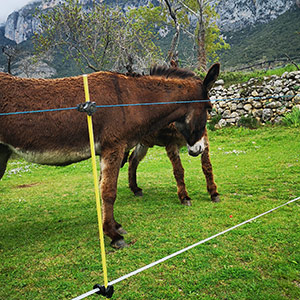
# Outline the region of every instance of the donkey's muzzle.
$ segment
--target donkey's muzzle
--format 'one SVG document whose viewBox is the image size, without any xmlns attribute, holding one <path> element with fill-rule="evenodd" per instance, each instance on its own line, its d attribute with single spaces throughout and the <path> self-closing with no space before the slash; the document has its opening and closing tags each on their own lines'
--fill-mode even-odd
<svg viewBox="0 0 300 300">
<path fill-rule="evenodd" d="M 194 146 L 187 145 L 189 155 L 193 156 L 194 157 L 198 156 L 198 155 L 202 154 L 205 149 L 204 138 L 200 138 L 202 139 L 200 140 L 193 145 Z"/>
</svg>

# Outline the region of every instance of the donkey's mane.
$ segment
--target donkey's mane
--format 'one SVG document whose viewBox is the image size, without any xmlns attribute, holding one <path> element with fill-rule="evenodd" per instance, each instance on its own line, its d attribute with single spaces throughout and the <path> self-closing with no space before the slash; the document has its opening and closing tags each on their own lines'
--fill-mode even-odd
<svg viewBox="0 0 300 300">
<path fill-rule="evenodd" d="M 190 78 L 196 78 L 196 76 L 194 72 L 188 70 L 175 67 L 160 66 L 156 65 L 150 68 L 150 76 L 162 76 L 168 78 L 179 78 L 183 79 Z"/>
</svg>

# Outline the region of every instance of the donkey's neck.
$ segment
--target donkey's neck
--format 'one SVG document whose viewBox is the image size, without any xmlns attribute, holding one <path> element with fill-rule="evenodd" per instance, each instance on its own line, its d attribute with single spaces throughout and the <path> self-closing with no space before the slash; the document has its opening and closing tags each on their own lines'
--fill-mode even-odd
<svg viewBox="0 0 300 300">
<path fill-rule="evenodd" d="M 186 115 L 188 109 L 186 104 L 174 104 L 175 101 L 196 100 L 199 93 L 199 84 L 193 80 L 160 80 L 158 85 L 157 83 L 151 96 L 151 100 L 147 94 L 144 99 L 144 102 L 153 102 L 153 104 L 148 106 L 142 106 L 140 110 L 142 117 L 138 122 L 142 120 L 139 124 L 131 124 L 136 128 L 138 127 L 141 133 L 145 132 L 149 133 L 158 130 L 179 119 Z M 158 104 L 162 102 L 166 104 Z M 142 102 L 143 100 L 138 100 Z"/>
</svg>

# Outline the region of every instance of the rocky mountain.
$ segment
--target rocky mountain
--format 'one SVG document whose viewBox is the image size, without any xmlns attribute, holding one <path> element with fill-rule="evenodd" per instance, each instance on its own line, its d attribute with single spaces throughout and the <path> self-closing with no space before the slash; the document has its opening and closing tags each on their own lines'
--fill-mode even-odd
<svg viewBox="0 0 300 300">
<path fill-rule="evenodd" d="M 300 0 L 236 0 L 238 1 L 230 0 L 221 0 L 217 6 L 217 9 L 216 9 L 220 16 L 220 21 L 219 25 L 223 32 L 234 31 L 240 30 L 251 25 L 262 23 L 267 23 L 281 15 L 287 11 L 296 4 L 300 6 Z"/>
<path fill-rule="evenodd" d="M 16 11 L 9 15 L 5 24 L 5 36 L 6 38 L 16 42 L 18 44 L 29 39 L 33 36 L 34 32 L 38 32 L 39 21 L 37 17 L 35 16 L 37 11 L 42 11 L 48 9 L 57 5 L 63 1 L 61 0 L 36 0 L 31 2 L 18 11 Z M 148 2 L 153 2 L 157 4 L 157 1 L 141 0 L 134 0 L 128 1 L 122 0 L 118 1 L 107 0 L 105 1 L 113 6 L 117 4 L 121 5 L 125 9 L 129 6 L 134 7 L 148 4 Z M 78 0 L 84 7 L 89 7 L 93 5 L 93 0 Z M 95 0 L 101 2 L 104 0 Z"/>
<path fill-rule="evenodd" d="M 270 60 L 277 61 L 283 58 L 292 58 L 293 62 L 300 63 L 299 23 L 300 13 L 300 0 L 219 0 L 217 10 L 221 16 L 219 22 L 224 38 L 230 44 L 231 49 L 218 54 L 223 70 L 233 70 Z M 65 0 L 32 0 L 32 2 L 8 16 L 5 26 L 0 26 L 0 71 L 7 71 L 10 64 L 12 74 L 27 77 L 62 77 L 80 74 L 82 70 L 73 62 L 65 60 L 61 54 L 55 54 L 52 58 L 48 57 L 38 62 L 32 59 L 33 51 L 33 43 L 31 38 L 34 32 L 38 30 L 38 18 L 34 16 L 37 10 L 46 10 Z M 180 44 L 178 49 L 181 57 L 182 66 L 189 66 L 194 54 L 194 50 L 191 39 L 182 34 Z M 157 5 L 160 0 L 95 0 L 104 1 L 111 5 L 120 5 L 125 11 L 130 7 L 135 7 L 148 4 L 150 1 Z M 163 51 L 167 51 L 172 36 L 167 29 L 165 34 L 161 36 L 159 43 Z M 79 0 L 86 8 L 93 6 L 93 0 Z M 10 47 L 15 51 L 15 55 L 9 56 Z M 217 0 L 211 0 L 211 2 L 217 3 Z"/>
<path fill-rule="evenodd" d="M 266 23 L 276 18 L 291 8 L 296 2 L 300 7 L 300 0 L 220 0 L 217 5 L 217 11 L 220 15 L 220 19 L 219 24 L 222 31 L 224 32 L 240 30 L 250 25 L 253 25 L 259 23 Z M 21 9 L 10 14 L 7 19 L 5 26 L 5 37 L 10 40 L 14 41 L 18 44 L 29 39 L 38 28 L 39 21 L 34 15 L 36 9 L 43 10 L 54 6 L 61 2 L 61 0 L 37 0 L 25 6 Z M 120 0 L 118 1 L 106 0 L 106 2 L 112 5 L 120 5 L 125 9 L 129 6 L 137 6 L 144 5 L 150 2 L 157 4 L 158 0 Z M 92 5 L 93 0 L 79 0 L 84 6 L 88 6 Z M 216 0 L 211 3 L 217 2 Z"/>
</svg>

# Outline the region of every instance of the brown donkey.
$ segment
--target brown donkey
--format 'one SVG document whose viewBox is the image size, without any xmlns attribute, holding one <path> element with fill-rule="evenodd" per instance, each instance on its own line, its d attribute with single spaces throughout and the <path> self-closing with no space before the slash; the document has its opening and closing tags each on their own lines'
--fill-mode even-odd
<svg viewBox="0 0 300 300">
<path fill-rule="evenodd" d="M 103 225 L 104 233 L 112 239 L 112 246 L 119 248 L 126 245 L 122 235 L 123 231 L 120 224 L 115 221 L 113 210 L 117 189 L 117 182 L 119 170 L 124 153 L 135 146 L 144 136 L 160 129 L 175 121 L 178 129 L 183 135 L 188 145 L 192 147 L 204 135 L 207 118 L 207 110 L 212 108 L 210 101 L 179 104 L 174 104 L 173 101 L 184 101 L 204 99 L 208 99 L 208 92 L 217 78 L 220 68 L 219 64 L 213 64 L 203 81 L 196 77 L 191 72 L 170 68 L 156 67 L 152 69 L 152 76 L 130 77 L 121 74 L 108 72 L 99 72 L 88 75 L 91 101 L 95 101 L 97 105 L 119 105 L 115 107 L 99 108 L 93 116 L 94 131 L 96 154 L 101 156 L 101 174 L 100 187 L 103 206 Z M 89 141 L 85 114 L 72 110 L 14 115 L 2 115 L 12 112 L 74 107 L 84 101 L 84 91 L 82 77 L 76 77 L 57 79 L 23 79 L 0 73 L 0 121 L 0 179 L 4 174 L 7 162 L 12 151 L 29 161 L 41 164 L 62 166 L 90 158 Z M 154 104 L 160 102 L 173 103 L 162 105 L 133 105 L 150 102 Z M 120 106 L 123 104 L 134 104 L 131 106 Z"/>
<path fill-rule="evenodd" d="M 180 159 L 179 150 L 186 144 L 184 139 L 173 123 L 158 131 L 143 138 L 131 154 L 129 158 L 129 166 L 128 171 L 129 187 L 136 196 L 143 196 L 142 189 L 137 186 L 137 178 L 136 173 L 139 162 L 145 157 L 149 148 L 155 145 L 165 147 L 168 156 L 173 166 L 173 172 L 177 185 L 177 194 L 182 204 L 189 206 L 191 205 L 191 199 L 187 192 L 184 180 L 184 169 Z M 209 155 L 209 142 L 207 134 L 207 130 L 205 130 L 205 134 L 194 146 L 197 150 L 197 155 L 200 151 L 201 157 L 202 169 L 206 179 L 207 190 L 210 195 L 213 202 L 219 202 L 220 200 L 213 174 L 212 167 Z M 190 155 L 195 155 L 195 153 L 189 151 Z"/>
</svg>

